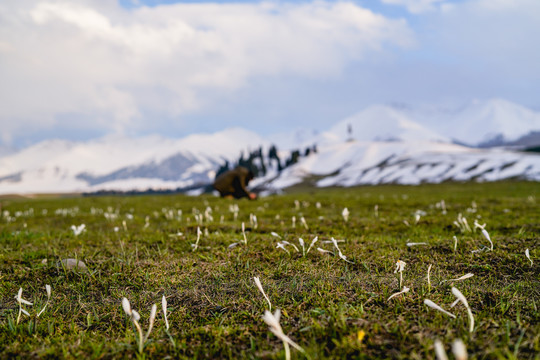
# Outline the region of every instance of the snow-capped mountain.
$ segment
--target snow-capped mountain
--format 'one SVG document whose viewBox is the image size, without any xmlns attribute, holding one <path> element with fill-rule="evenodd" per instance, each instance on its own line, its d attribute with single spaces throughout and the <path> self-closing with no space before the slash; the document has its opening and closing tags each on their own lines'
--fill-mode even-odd
<svg viewBox="0 0 540 360">
<path fill-rule="evenodd" d="M 178 139 L 150 136 L 135 139 L 116 136 L 109 136 L 85 142 L 57 140 L 44 141 L 18 152 L 0 156 L 0 194 L 21 193 L 59 193 L 78 192 L 183 189 L 202 188 L 213 182 L 217 170 L 227 161 L 233 166 L 242 154 L 247 155 L 258 149 L 263 150 L 253 163 L 265 168 L 265 174 L 254 181 L 253 186 L 271 191 L 315 179 L 314 186 L 345 186 L 387 183 L 417 184 L 425 182 L 458 181 L 490 181 L 508 178 L 518 178 L 540 181 L 540 154 L 507 148 L 478 148 L 485 143 L 536 146 L 540 145 L 540 114 L 504 100 L 481 101 L 459 108 L 419 107 L 391 105 L 374 105 L 344 119 L 323 132 L 301 129 L 277 136 L 264 138 L 252 132 L 237 128 L 225 130 L 211 134 L 197 134 Z M 272 144 L 277 144 L 277 157 L 281 159 L 279 166 L 276 159 L 270 160 L 269 151 Z"/>
<path fill-rule="evenodd" d="M 401 104 L 372 105 L 338 122 L 328 130 L 320 132 L 307 129 L 298 129 L 288 135 L 273 136 L 280 146 L 280 140 L 288 148 L 293 148 L 292 143 L 298 147 L 304 147 L 315 143 L 320 145 L 336 143 L 348 140 L 369 141 L 420 141 L 451 142 L 476 147 L 486 147 L 508 145 L 519 145 L 528 146 L 540 144 L 540 113 L 503 99 L 491 99 L 482 101 L 476 100 L 461 106 L 444 106 L 424 105 L 416 106 Z"/>
<path fill-rule="evenodd" d="M 499 146 L 507 144 L 518 143 L 520 139 L 540 130 L 540 113 L 503 99 L 490 99 L 481 101 L 475 100 L 462 106 L 454 107 L 441 107 L 425 106 L 419 107 L 405 106 L 395 107 L 397 111 L 438 132 L 453 140 L 454 142 L 471 146 Z"/>
<path fill-rule="evenodd" d="M 455 144 L 432 142 L 358 142 L 354 141 L 334 144 L 320 147 L 317 153 L 313 153 L 280 173 L 278 177 L 258 180 L 262 183 L 266 180 L 267 188 L 272 191 L 309 181 L 312 185 L 320 187 L 335 186 L 352 186 L 366 184 L 372 185 L 389 183 L 406 184 L 435 183 L 446 181 L 493 181 L 512 178 L 540 181 L 540 154 L 520 152 L 500 149 L 485 149 L 471 148 Z M 312 179 L 318 179 L 314 183 Z"/>
<path fill-rule="evenodd" d="M 414 120 L 414 117 L 398 108 L 386 105 L 373 105 L 339 122 L 322 135 L 326 141 L 331 139 L 342 141 L 350 139 L 365 141 L 422 141 L 449 142 L 451 139 L 431 130 Z"/>
<path fill-rule="evenodd" d="M 0 158 L 0 193 L 23 193 L 80 192 L 104 190 L 126 190 L 167 189 L 184 188 L 212 182 L 217 168 L 226 160 L 236 160 L 241 152 L 268 145 L 267 141 L 255 133 L 243 129 L 235 128 L 211 134 L 198 134 L 179 139 L 169 139 L 158 136 L 151 136 L 134 139 L 122 137 L 107 137 L 85 142 L 72 142 L 60 140 L 45 141 L 11 155 Z"/>
</svg>

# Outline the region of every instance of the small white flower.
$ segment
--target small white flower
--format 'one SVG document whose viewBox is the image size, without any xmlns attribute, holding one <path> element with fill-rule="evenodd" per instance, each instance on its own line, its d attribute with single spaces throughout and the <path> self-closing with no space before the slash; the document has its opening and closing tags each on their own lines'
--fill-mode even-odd
<svg viewBox="0 0 540 360">
<path fill-rule="evenodd" d="M 452 282 L 461 281 L 469 278 L 474 276 L 474 274 L 472 273 L 468 273 L 458 278 L 446 280 L 441 281 L 443 282 Z"/>
<path fill-rule="evenodd" d="M 272 237 L 273 236 L 277 238 L 281 239 L 281 236 L 275 232 L 272 232 L 270 233 Z"/>
<path fill-rule="evenodd" d="M 306 221 L 304 217 L 302 216 L 301 215 L 300 220 L 301 223 L 305 228 L 307 230 L 309 229 Z"/>
<path fill-rule="evenodd" d="M 432 301 L 428 299 L 425 299 L 424 302 L 425 305 L 441 312 L 453 318 L 455 318 L 457 317 L 453 314 L 445 310 L 441 307 Z"/>
<path fill-rule="evenodd" d="M 20 288 L 16 297 L 15 298 L 16 300 L 19 304 L 19 311 L 17 319 L 17 324 L 19 324 L 20 320 L 21 314 L 24 314 L 28 316 L 30 315 L 26 310 L 22 308 L 22 306 L 23 304 L 31 306 L 33 305 L 32 303 L 22 298 L 22 294 L 23 290 L 24 289 Z"/>
<path fill-rule="evenodd" d="M 122 300 L 122 306 L 125 313 L 130 317 L 132 317 L 132 311 L 129 300 L 128 299 L 124 297 Z"/>
<path fill-rule="evenodd" d="M 494 245 L 487 231 L 483 228 L 482 227 L 481 231 L 484 237 L 489 241 L 490 245 L 490 250 L 493 251 Z"/>
<path fill-rule="evenodd" d="M 437 339 L 434 343 L 434 346 L 437 360 L 448 360 L 447 354 L 441 341 Z"/>
<path fill-rule="evenodd" d="M 401 291 L 390 296 L 387 300 L 388 301 L 394 297 L 405 293 L 409 292 L 410 288 L 409 288 L 405 286 L 404 286 L 402 290 L 403 291 Z"/>
<path fill-rule="evenodd" d="M 47 306 L 50 300 L 52 289 L 51 291 L 51 286 L 47 284 L 45 287 L 46 289 L 47 297 L 47 301 L 43 308 L 42 309 L 37 315 L 37 317 L 38 317 L 43 313 Z"/>
<path fill-rule="evenodd" d="M 167 301 L 165 296 L 163 294 L 162 299 L 162 311 L 163 311 L 166 328 L 167 332 L 169 329 L 169 324 L 167 316 Z"/>
<path fill-rule="evenodd" d="M 333 252 L 320 248 L 317 248 L 318 251 L 322 253 L 332 253 L 333 255 Z"/>
<path fill-rule="evenodd" d="M 152 305 L 151 312 L 149 322 L 149 326 L 146 334 L 143 340 L 143 342 L 145 342 L 147 341 L 153 327 L 156 316 L 157 310 L 157 305 L 155 304 Z"/>
<path fill-rule="evenodd" d="M 428 267 L 427 274 L 427 280 L 429 289 L 431 288 L 430 273 L 431 267 L 432 269 L 432 265 L 431 263 Z"/>
<path fill-rule="evenodd" d="M 468 356 L 467 353 L 467 349 L 465 345 L 461 339 L 456 339 L 452 344 L 452 353 L 453 353 L 456 360 L 467 360 Z"/>
<path fill-rule="evenodd" d="M 289 345 L 303 353 L 306 351 L 294 342 L 286 335 L 285 335 L 279 322 L 280 318 L 280 311 L 278 308 L 273 315 L 269 310 L 266 310 L 262 318 L 269 327 L 270 331 L 284 343 L 286 358 L 288 360 L 290 359 Z"/>
<path fill-rule="evenodd" d="M 199 243 L 202 233 L 199 226 L 198 228 L 197 226 L 197 236 L 195 244 L 191 244 L 193 251 L 197 250 L 198 248 Z"/>
<path fill-rule="evenodd" d="M 428 245 L 428 243 L 424 242 L 408 242 L 406 245 L 406 246 L 411 247 L 415 246 Z"/>
<path fill-rule="evenodd" d="M 531 259 L 529 250 L 528 247 L 525 251 L 525 255 L 530 262 L 531 264 L 532 267 L 533 265 L 533 260 Z"/>
<path fill-rule="evenodd" d="M 288 241 L 283 240 L 282 243 L 282 244 L 286 245 L 290 245 L 291 246 L 298 252 L 299 252 L 299 250 L 297 246 L 293 244 L 288 242 Z"/>
<path fill-rule="evenodd" d="M 457 299 L 463 303 L 467 310 L 468 315 L 470 323 L 469 332 L 473 333 L 474 329 L 474 318 L 471 310 L 467 300 L 463 294 L 456 288 L 452 287 L 451 291 Z"/>
<path fill-rule="evenodd" d="M 78 226 L 72 225 L 71 228 L 75 236 L 77 236 L 81 234 L 85 229 L 86 228 L 85 224 L 82 224 Z"/>
<path fill-rule="evenodd" d="M 244 244 L 247 245 L 247 238 L 245 232 L 245 225 L 243 221 L 242 224 L 242 233 L 244 241 Z"/>
<path fill-rule="evenodd" d="M 271 311 L 272 307 L 270 300 L 264 291 L 264 290 L 260 281 L 259 277 L 254 277 L 254 280 L 258 288 L 263 295 L 267 302 L 268 302 L 269 306 L 269 310 Z"/>
<path fill-rule="evenodd" d="M 343 255 L 339 247 L 338 246 L 337 242 L 332 236 L 331 240 L 334 246 L 338 252 L 338 256 L 343 260 L 349 263 L 353 263 L 347 259 L 345 255 Z"/>
<path fill-rule="evenodd" d="M 403 276 L 402 274 L 406 265 L 406 263 L 400 260 L 398 260 L 395 265 L 396 265 L 396 268 L 394 272 L 395 273 L 399 272 L 400 276 L 399 285 L 401 288 L 403 280 Z"/>
<path fill-rule="evenodd" d="M 467 351 L 465 345 L 461 339 L 456 339 L 452 344 L 452 353 L 453 353 L 456 360 L 467 360 L 468 356 Z"/>
<path fill-rule="evenodd" d="M 306 254 L 308 254 L 310 250 L 313 246 L 318 240 L 318 236 L 316 236 L 312 241 L 309 246 L 306 252 Z"/>
<path fill-rule="evenodd" d="M 302 248 L 302 253 L 304 257 L 306 253 L 305 251 L 305 247 L 304 240 L 301 238 L 299 238 L 299 243 Z"/>
<path fill-rule="evenodd" d="M 277 245 L 276 249 L 277 248 L 280 248 L 287 252 L 287 254 L 291 255 L 290 254 L 290 253 L 285 247 L 283 243 L 278 242 Z"/>
<path fill-rule="evenodd" d="M 342 212 L 342 216 L 345 222 L 347 222 L 349 217 L 350 213 L 348 209 L 349 208 L 344 208 Z"/>
<path fill-rule="evenodd" d="M 397 273 L 399 271 L 400 273 L 405 270 L 404 269 L 406 265 L 406 263 L 400 260 L 398 260 L 395 265 L 396 265 L 396 269 L 395 269 L 394 273 Z"/>
</svg>

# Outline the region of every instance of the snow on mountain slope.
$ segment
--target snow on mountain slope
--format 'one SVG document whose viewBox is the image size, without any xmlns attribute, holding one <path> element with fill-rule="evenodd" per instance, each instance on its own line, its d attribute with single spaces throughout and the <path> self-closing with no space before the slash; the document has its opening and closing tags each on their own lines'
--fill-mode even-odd
<svg viewBox="0 0 540 360">
<path fill-rule="evenodd" d="M 298 128 L 288 132 L 272 134 L 266 137 L 267 140 L 281 150 L 293 150 L 301 148 L 305 148 L 307 146 L 312 146 L 317 140 L 319 133 L 317 130 L 304 128 Z"/>
<path fill-rule="evenodd" d="M 513 142 L 535 131 L 540 131 L 540 113 L 503 99 L 491 99 L 482 101 L 476 100 L 459 107 L 444 108 L 430 105 L 417 107 L 407 106 L 393 106 L 397 111 L 414 120 L 446 136 L 456 142 L 473 146 L 486 145 L 500 145 Z"/>
<path fill-rule="evenodd" d="M 514 103 L 500 99 L 493 99 L 486 101 L 475 101 L 461 111 L 452 116 L 450 121 L 447 124 L 447 132 L 452 133 L 452 137 L 468 144 L 482 144 L 500 136 L 502 141 L 507 142 L 514 141 L 523 136 L 535 130 L 540 130 L 540 114 Z M 452 123 L 459 125 L 452 127 Z"/>
<path fill-rule="evenodd" d="M 332 137 L 337 141 L 343 141 L 350 138 L 362 141 L 385 141 L 389 140 L 398 141 L 425 141 L 450 142 L 449 138 L 439 134 L 423 126 L 414 119 L 414 117 L 394 107 L 385 105 L 373 105 L 339 122 L 323 135 L 327 138 L 321 139 L 320 143 L 328 143 Z M 353 130 L 349 136 L 349 129 Z"/>
<path fill-rule="evenodd" d="M 235 160 L 242 151 L 246 152 L 268 144 L 266 140 L 254 133 L 243 129 L 235 128 L 211 134 L 199 134 L 180 139 L 169 139 L 157 136 L 151 136 L 134 139 L 122 137 L 109 137 L 78 143 L 56 140 L 42 142 L 15 154 L 0 158 L 0 193 L 71 192 L 110 189 L 117 183 L 118 189 L 127 190 L 132 184 L 139 189 L 147 178 L 148 188 L 157 184 L 170 188 L 189 186 L 201 182 L 207 183 L 212 180 L 216 170 L 225 159 Z"/>
<path fill-rule="evenodd" d="M 289 150 L 298 149 L 300 154 L 299 163 L 279 173 L 276 164 L 267 167 L 268 175 L 254 181 L 254 186 L 266 186 L 279 189 L 318 177 L 317 186 L 393 183 L 414 184 L 427 182 L 479 180 L 488 181 L 514 177 L 540 181 L 540 155 L 506 150 L 478 149 L 452 144 L 452 140 L 467 144 L 476 145 L 495 139 L 510 142 L 529 134 L 527 140 L 533 147 L 540 131 L 540 113 L 506 101 L 496 99 L 471 103 L 460 108 L 446 109 L 430 106 L 418 107 L 391 105 L 377 105 L 371 106 L 337 123 L 327 131 L 320 133 L 312 130 L 300 129 L 265 139 L 250 131 L 234 128 L 210 134 L 197 134 L 178 139 L 149 136 L 135 139 L 111 136 L 85 142 L 54 140 L 45 141 L 18 152 L 0 157 L 0 194 L 14 193 L 80 192 L 106 190 L 133 190 L 191 188 L 212 182 L 216 171 L 225 161 L 235 162 L 243 151 L 245 155 L 262 146 L 266 157 L 270 144 L 277 143 L 282 165 L 293 158 Z M 318 152 L 305 156 L 307 146 L 312 152 L 315 143 Z"/>
<path fill-rule="evenodd" d="M 315 175 L 322 178 L 314 184 L 321 187 L 332 186 L 352 186 L 364 184 L 373 184 L 394 183 L 405 184 L 438 183 L 444 181 L 492 181 L 510 178 L 518 178 L 536 181 L 540 181 L 540 155 L 497 149 L 475 149 L 458 145 L 433 142 L 346 142 L 320 147 L 318 153 L 311 154 L 292 167 L 286 169 L 276 179 L 269 179 L 268 187 L 273 190 L 298 184 Z"/>
</svg>

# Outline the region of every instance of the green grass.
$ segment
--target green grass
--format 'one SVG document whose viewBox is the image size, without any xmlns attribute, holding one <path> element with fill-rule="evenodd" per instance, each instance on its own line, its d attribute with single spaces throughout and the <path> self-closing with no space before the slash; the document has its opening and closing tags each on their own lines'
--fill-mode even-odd
<svg viewBox="0 0 540 360">
<path fill-rule="evenodd" d="M 440 338 L 449 354 L 452 341 L 460 337 L 466 345 L 471 359 L 540 359 L 540 203 L 538 183 L 506 182 L 500 183 L 423 185 L 418 187 L 390 186 L 316 190 L 297 189 L 292 193 L 251 201 L 229 201 L 213 197 L 157 196 L 18 199 L 2 200 L 2 211 L 10 214 L 0 218 L 0 357 L 5 358 L 285 358 L 283 346 L 261 318 L 268 305 L 252 279 L 258 275 L 274 307 L 282 310 L 281 324 L 285 333 L 306 350 L 306 356 L 292 349 L 292 358 L 434 359 L 433 341 Z M 171 337 L 167 336 L 162 313 L 158 313 L 156 324 L 142 355 L 138 353 L 134 330 L 122 308 L 121 300 L 125 295 L 141 316 L 141 326 L 146 330 L 151 304 L 161 305 L 161 295 L 167 296 Z M 484 223 L 494 243 L 494 251 L 471 252 L 490 245 L 480 232 L 462 233 L 452 223 L 461 212 L 472 226 L 475 218 Z M 316 235 L 320 240 L 306 257 L 290 248 L 291 256 L 276 247 L 277 240 L 269 234 L 274 231 L 296 246 L 301 236 L 308 245 Z M 449 308 L 455 298 L 450 287 L 455 286 L 467 297 L 476 321 L 474 333 L 468 331 L 469 323 L 464 305 Z M 202 213 L 211 206 L 214 220 L 200 225 L 209 234 L 201 238 L 198 251 L 192 251 L 197 229 L 194 212 Z M 317 246 L 332 251 L 332 245 L 320 243 L 333 237 L 347 240 L 339 246 L 352 265 L 333 255 L 319 253 Z M 388 296 L 400 290 L 394 268 L 397 260 L 405 261 L 404 283 L 411 291 L 387 301 Z M 35 303 L 17 326 L 18 305 L 14 298 L 22 286 L 24 298 Z M 58 260 L 74 257 L 87 263 L 88 273 L 63 269 Z M 455 320 L 422 304 L 426 297 L 458 316 Z M 39 318 L 35 317 L 46 301 L 45 284 L 52 285 L 52 297 L 47 309 Z M 242 239 L 241 222 L 245 222 L 248 244 L 229 249 L 229 245 Z M 69 226 L 85 223 L 88 230 L 76 237 Z M 440 282 L 472 272 L 474 277 L 457 283 Z M 228 206 L 237 203 L 240 209 L 236 222 Z M 258 228 L 250 226 L 250 212 L 258 217 Z M 447 207 L 446 216 L 435 204 L 444 199 Z M 406 247 L 406 242 L 428 242 L 427 246 Z M 344 206 L 351 211 L 347 224 L 341 215 Z M 310 230 L 304 229 L 298 220 L 304 215 Z M 432 285 L 429 289 L 426 277 L 430 263 Z M 426 211 L 415 225 L 414 212 Z M 117 214 L 117 219 L 105 219 L 106 212 Z M 534 266 L 524 255 L 529 247 Z M 291 226 L 291 216 L 297 216 L 296 228 Z M 454 253 L 453 235 L 460 239 Z M 364 331 L 365 337 L 359 342 L 357 333 Z"/>
</svg>

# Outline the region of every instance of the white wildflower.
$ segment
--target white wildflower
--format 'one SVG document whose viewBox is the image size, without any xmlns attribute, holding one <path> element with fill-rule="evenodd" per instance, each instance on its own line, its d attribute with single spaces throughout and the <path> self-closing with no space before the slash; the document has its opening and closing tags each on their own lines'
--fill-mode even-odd
<svg viewBox="0 0 540 360">
<path fill-rule="evenodd" d="M 307 223 L 304 217 L 302 216 L 301 215 L 300 220 L 301 224 L 305 227 L 306 230 L 309 230 Z"/>
<path fill-rule="evenodd" d="M 338 246 L 337 242 L 332 236 L 331 240 L 334 246 L 338 252 L 338 256 L 343 260 L 349 263 L 354 263 L 347 259 L 345 255 L 343 255 L 339 247 Z"/>
<path fill-rule="evenodd" d="M 162 299 L 162 311 L 163 311 L 166 328 L 167 332 L 169 329 L 169 324 L 167 316 L 167 301 L 165 296 L 163 294 Z"/>
<path fill-rule="evenodd" d="M 22 294 L 23 290 L 24 289 L 20 288 L 16 297 L 15 298 L 19 305 L 19 311 L 17 319 L 17 324 L 19 324 L 20 320 L 21 314 L 24 314 L 28 316 L 30 315 L 26 310 L 22 308 L 22 306 L 23 304 L 31 306 L 33 305 L 32 303 L 22 298 Z"/>
<path fill-rule="evenodd" d="M 197 227 L 197 236 L 195 244 L 191 244 L 193 252 L 194 251 L 198 249 L 198 247 L 201 235 L 202 235 L 202 231 L 201 233 L 200 227 Z"/>
<path fill-rule="evenodd" d="M 402 291 L 399 292 L 391 295 L 387 300 L 388 301 L 394 297 L 405 293 L 409 292 L 410 288 L 409 288 L 405 286 L 404 286 L 402 290 Z"/>
<path fill-rule="evenodd" d="M 461 281 L 472 277 L 475 275 L 472 273 L 468 273 L 458 278 L 446 280 L 441 281 L 443 282 L 452 282 Z"/>
<path fill-rule="evenodd" d="M 530 262 L 531 264 L 532 267 L 533 265 L 533 260 L 531 259 L 529 250 L 528 247 L 525 251 L 525 255 Z"/>
<path fill-rule="evenodd" d="M 474 318 L 470 307 L 467 300 L 463 294 L 456 288 L 452 287 L 451 291 L 457 299 L 463 303 L 467 310 L 468 315 L 470 323 L 469 332 L 473 333 L 474 329 Z"/>
<path fill-rule="evenodd" d="M 299 243 L 302 248 L 302 253 L 304 257 L 306 253 L 305 251 L 305 247 L 304 240 L 301 238 L 299 238 Z"/>
<path fill-rule="evenodd" d="M 396 265 L 396 268 L 394 272 L 395 273 L 399 272 L 400 276 L 399 285 L 400 288 L 402 285 L 403 279 L 402 272 L 403 272 L 406 265 L 406 263 L 400 260 L 398 260 L 395 265 Z"/>
<path fill-rule="evenodd" d="M 428 245 L 428 243 L 424 242 L 410 242 L 406 243 L 406 246 L 410 247 L 417 246 Z"/>
<path fill-rule="evenodd" d="M 448 360 L 447 354 L 441 341 L 437 339 L 434 343 L 434 346 L 437 360 Z"/>
<path fill-rule="evenodd" d="M 318 236 L 316 236 L 312 241 L 309 246 L 306 252 L 306 254 L 308 254 L 310 250 L 317 241 L 318 240 Z"/>
<path fill-rule="evenodd" d="M 38 318 L 42 313 L 43 313 L 47 306 L 50 300 L 51 294 L 51 286 L 47 284 L 46 287 L 45 285 L 47 295 L 47 299 L 46 303 L 42 309 L 37 315 Z"/>
<path fill-rule="evenodd" d="M 431 267 L 432 269 L 432 264 L 431 264 L 428 266 L 427 275 L 428 288 L 431 289 L 430 273 Z"/>
<path fill-rule="evenodd" d="M 349 217 L 350 213 L 348 209 L 349 208 L 344 208 L 342 212 L 342 216 L 345 222 L 347 222 Z"/>
<path fill-rule="evenodd" d="M 299 250 L 297 246 L 293 244 L 288 242 L 288 241 L 283 240 L 282 243 L 282 244 L 286 245 L 290 245 L 291 246 L 298 252 L 299 252 Z"/>
<path fill-rule="evenodd" d="M 289 345 L 303 353 L 306 352 L 299 345 L 294 342 L 286 335 L 285 335 L 279 322 L 280 318 L 280 311 L 278 308 L 273 315 L 270 311 L 266 310 L 264 314 L 263 319 L 268 326 L 271 332 L 283 342 L 285 350 L 285 354 L 286 360 L 290 360 L 290 354 Z"/>
<path fill-rule="evenodd" d="M 317 248 L 318 251 L 322 253 L 330 253 L 334 254 L 332 253 L 334 252 L 320 248 Z"/>
<path fill-rule="evenodd" d="M 82 224 L 78 226 L 73 225 L 71 226 L 71 230 L 72 230 L 75 236 L 77 236 L 81 234 L 86 229 L 86 225 L 84 224 Z"/>
<path fill-rule="evenodd" d="M 291 255 L 290 254 L 290 252 L 286 249 L 284 244 L 280 242 L 278 242 L 276 248 L 280 248 L 287 252 L 287 254 Z"/>
<path fill-rule="evenodd" d="M 432 301 L 428 299 L 425 299 L 423 303 L 429 307 L 444 313 L 445 314 L 453 318 L 455 318 L 457 317 L 453 314 L 445 310 L 441 307 Z"/>
<path fill-rule="evenodd" d="M 157 310 L 157 305 L 155 304 L 152 305 L 151 312 L 149 322 L 149 326 L 146 334 L 144 338 L 143 342 L 146 343 L 153 327 L 156 316 Z"/>
<path fill-rule="evenodd" d="M 247 245 L 247 237 L 245 231 L 245 225 L 243 221 L 242 224 L 242 233 L 244 241 L 244 244 Z"/>
<path fill-rule="evenodd" d="M 269 305 L 269 309 L 271 312 L 272 306 L 270 300 L 264 291 L 264 290 L 260 281 L 259 277 L 254 277 L 254 280 L 260 292 L 261 292 L 268 303 Z"/>
<path fill-rule="evenodd" d="M 465 345 L 461 339 L 456 339 L 452 344 L 452 353 L 453 353 L 456 360 L 467 360 L 468 356 L 467 351 Z"/>
</svg>

